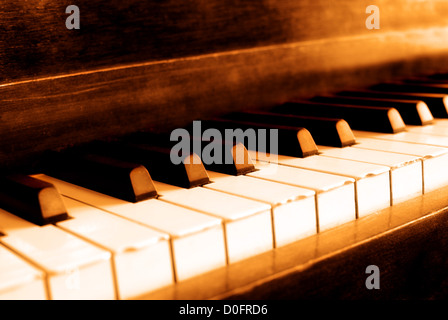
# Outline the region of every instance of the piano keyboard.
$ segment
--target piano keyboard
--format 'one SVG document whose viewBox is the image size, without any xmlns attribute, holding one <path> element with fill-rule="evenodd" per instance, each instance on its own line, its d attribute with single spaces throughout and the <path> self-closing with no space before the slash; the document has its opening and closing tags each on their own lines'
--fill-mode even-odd
<svg viewBox="0 0 448 320">
<path fill-rule="evenodd" d="M 340 97 L 327 97 L 306 102 L 293 102 L 274 108 L 268 112 L 250 112 L 227 116 L 220 123 L 250 127 L 250 121 L 255 121 L 260 128 L 279 128 L 288 140 L 293 132 L 311 132 L 289 145 L 281 145 L 279 156 L 273 156 L 255 148 L 247 150 L 240 144 L 246 160 L 242 166 L 234 160 L 233 165 L 207 166 L 194 153 L 181 165 L 175 166 L 169 161 L 166 145 L 143 143 L 144 139 L 94 145 L 93 149 L 75 149 L 64 156 L 49 154 L 50 166 L 43 166 L 45 171 L 3 178 L 0 204 L 0 299 L 134 299 L 193 280 L 200 276 L 279 249 L 372 216 L 393 206 L 405 203 L 448 185 L 448 119 L 433 118 L 432 111 L 440 117 L 440 101 L 447 102 L 448 84 L 436 86 L 425 85 L 423 93 L 414 90 L 419 86 L 403 84 L 375 86 L 371 92 L 343 92 Z M 400 108 L 393 109 L 398 100 Z"/>
</svg>

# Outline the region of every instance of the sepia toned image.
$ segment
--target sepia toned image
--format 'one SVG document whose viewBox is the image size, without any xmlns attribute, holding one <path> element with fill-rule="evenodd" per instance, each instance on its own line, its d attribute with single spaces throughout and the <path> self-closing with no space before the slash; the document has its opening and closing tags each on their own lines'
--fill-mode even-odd
<svg viewBox="0 0 448 320">
<path fill-rule="evenodd" d="M 0 2 L 0 300 L 163 300 L 187 302 L 171 311 L 180 316 L 273 315 L 269 301 L 378 300 L 444 300 L 448 298 L 448 40 L 448 0 L 190 0 L 108 0 L 6 0 Z M 202 305 L 205 300 L 230 301 L 226 304 Z M 232 300 L 253 302 L 231 305 Z"/>
</svg>

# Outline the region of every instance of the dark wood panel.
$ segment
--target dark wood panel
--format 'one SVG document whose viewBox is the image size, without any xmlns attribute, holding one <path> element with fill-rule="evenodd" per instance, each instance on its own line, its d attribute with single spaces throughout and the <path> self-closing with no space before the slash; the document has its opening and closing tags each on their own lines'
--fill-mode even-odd
<svg viewBox="0 0 448 320">
<path fill-rule="evenodd" d="M 365 28 L 366 8 L 372 2 L 365 0 L 342 0 L 338 1 L 320 0 L 207 0 L 178 1 L 174 0 L 153 0 L 149 1 L 131 0 L 123 1 L 115 0 L 39 1 L 16 1 L 8 0 L 0 2 L 0 83 L 23 79 L 88 70 L 126 64 L 200 55 L 209 53 L 348 36 L 387 32 L 447 25 L 448 17 L 448 2 L 433 0 L 422 1 L 406 0 L 378 0 L 374 2 L 381 8 L 381 30 L 370 31 Z M 65 26 L 65 8 L 73 3 L 79 7 L 81 15 L 81 29 L 69 31 Z"/>
<path fill-rule="evenodd" d="M 448 71 L 448 44 L 445 40 L 448 34 L 448 28 L 432 28 L 425 31 L 377 34 L 372 33 L 366 36 L 311 41 L 234 51 L 109 68 L 0 85 L 0 155 L 3 166 L 16 165 L 49 149 L 60 148 L 101 138 L 116 136 L 139 130 L 171 130 L 194 119 L 199 119 L 248 107 L 264 109 L 293 98 L 310 96 L 320 93 L 372 84 L 388 79 L 420 73 L 428 73 Z"/>
<path fill-rule="evenodd" d="M 2 1 L 0 5 L 0 72 L 0 91 L 0 158 L 3 166 L 28 163 L 29 158 L 38 157 L 42 151 L 145 129 L 169 130 L 193 120 L 248 107 L 267 108 L 287 100 L 357 86 L 362 86 L 393 78 L 415 74 L 448 71 L 448 3 L 442 1 L 380 0 L 375 3 L 381 8 L 381 30 L 368 31 L 365 27 L 365 9 L 369 1 L 286 0 L 214 1 L 128 1 L 76 0 L 81 12 L 81 30 L 66 30 L 65 23 L 67 1 L 30 2 Z"/>
</svg>

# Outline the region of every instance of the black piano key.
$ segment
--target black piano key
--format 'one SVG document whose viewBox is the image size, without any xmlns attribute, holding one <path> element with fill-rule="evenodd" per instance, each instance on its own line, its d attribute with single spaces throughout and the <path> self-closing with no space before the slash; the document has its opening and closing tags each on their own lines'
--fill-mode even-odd
<svg viewBox="0 0 448 320">
<path fill-rule="evenodd" d="M 159 134 L 148 132 L 139 132 L 127 138 L 127 141 L 142 143 L 146 143 L 151 141 L 153 145 L 162 146 L 166 148 L 172 148 L 182 140 L 189 141 L 190 149 L 194 152 L 199 155 L 204 166 L 207 170 L 214 171 L 231 175 L 243 175 L 257 170 L 256 169 L 252 160 L 246 149 L 242 143 L 234 143 L 225 141 L 224 137 L 212 137 L 215 139 L 209 139 L 203 136 L 196 137 L 188 131 L 184 131 L 184 135 L 177 135 L 172 138 L 166 133 Z"/>
<path fill-rule="evenodd" d="M 336 94 L 339 96 L 346 96 L 368 98 L 373 98 L 397 100 L 420 100 L 426 103 L 432 114 L 436 118 L 448 118 L 448 94 L 425 93 L 401 92 L 392 92 L 364 90 L 357 91 L 343 91 Z"/>
<path fill-rule="evenodd" d="M 419 76 L 400 79 L 401 80 L 394 83 L 414 84 L 419 85 L 444 85 L 448 84 L 448 79 L 446 78 L 440 77 L 443 75 L 439 75 L 435 74 L 437 75 L 427 76 Z"/>
<path fill-rule="evenodd" d="M 339 117 L 345 119 L 352 129 L 385 133 L 397 133 L 405 130 L 405 125 L 400 114 L 395 108 L 377 107 L 371 107 L 344 105 L 330 104 L 305 101 L 307 102 L 289 102 L 273 108 L 272 112 L 283 114 L 322 117 Z"/>
<path fill-rule="evenodd" d="M 225 141 L 217 142 L 216 141 L 218 149 L 221 143 L 223 150 L 223 163 L 221 164 L 214 161 L 206 164 L 206 168 L 211 171 L 214 171 L 230 175 L 243 175 L 257 170 L 248 152 L 248 151 L 242 143 L 229 143 Z M 214 146 L 210 145 L 216 143 L 213 141 L 208 144 L 209 148 Z"/>
<path fill-rule="evenodd" d="M 211 129 L 215 129 L 219 131 L 226 141 L 231 142 L 241 142 L 247 149 L 265 153 L 269 153 L 285 155 L 296 157 L 305 157 L 318 154 L 318 149 L 312 136 L 307 129 L 300 127 L 274 125 L 251 122 L 237 121 L 226 119 L 214 119 L 210 120 L 201 121 L 201 125 L 204 130 Z"/>
<path fill-rule="evenodd" d="M 156 197 L 157 193 L 150 175 L 145 167 L 141 165 L 91 153 L 86 154 L 79 150 L 74 150 L 63 152 L 50 152 L 43 158 L 41 166 L 43 171 L 47 174 L 54 177 L 80 186 L 130 202 L 136 202 Z"/>
<path fill-rule="evenodd" d="M 369 89 L 377 91 L 393 92 L 418 93 L 429 93 L 448 94 L 448 84 L 419 84 L 415 83 L 395 82 L 389 83 L 384 83 L 373 85 Z"/>
<path fill-rule="evenodd" d="M 448 74 L 446 73 L 435 73 L 437 74 L 433 74 L 426 77 L 429 79 L 444 81 L 448 82 Z"/>
<path fill-rule="evenodd" d="M 346 121 L 341 119 L 325 118 L 306 116 L 283 115 L 270 112 L 256 111 L 249 111 L 247 112 L 235 112 L 227 115 L 223 118 L 239 121 L 253 121 L 259 123 L 275 125 L 287 126 L 304 127 L 309 131 L 317 144 L 322 145 L 338 147 L 343 147 L 355 144 L 355 138 L 350 127 Z"/>
<path fill-rule="evenodd" d="M 0 208 L 1 208 L 28 221 L 41 226 L 69 219 L 66 209 L 61 196 L 55 187 L 51 184 L 26 175 L 18 174 L 13 174 L 0 177 Z"/>
<path fill-rule="evenodd" d="M 311 101 L 326 103 L 354 105 L 366 106 L 387 107 L 392 107 L 398 110 L 405 124 L 414 125 L 425 125 L 433 123 L 434 119 L 427 105 L 423 101 L 415 100 L 384 100 L 376 98 L 362 98 L 352 97 L 330 96 L 318 96 L 311 99 Z"/>
<path fill-rule="evenodd" d="M 173 153 L 173 157 L 180 161 L 173 161 L 172 156 L 172 149 L 166 147 L 123 140 L 124 141 L 106 142 L 97 142 L 88 147 L 96 153 L 119 160 L 142 164 L 148 171 L 153 180 L 185 188 L 190 188 L 203 185 L 210 182 L 208 175 L 205 168 L 198 155 L 191 152 L 184 154 Z"/>
</svg>

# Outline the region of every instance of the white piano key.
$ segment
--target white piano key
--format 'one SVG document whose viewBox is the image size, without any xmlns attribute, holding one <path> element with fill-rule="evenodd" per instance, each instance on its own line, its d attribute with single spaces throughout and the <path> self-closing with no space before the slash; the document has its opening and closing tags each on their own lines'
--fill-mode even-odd
<svg viewBox="0 0 448 320">
<path fill-rule="evenodd" d="M 318 231 L 323 231 L 356 219 L 354 179 L 315 171 L 297 168 L 260 161 L 256 161 L 256 167 L 258 171 L 247 174 L 249 176 L 261 179 L 283 183 L 313 190 L 317 194 L 315 195 L 318 220 Z"/>
<path fill-rule="evenodd" d="M 448 119 L 437 118 L 433 121 L 433 125 L 435 126 L 446 127 L 448 126 Z"/>
<path fill-rule="evenodd" d="M 226 265 L 226 255 L 223 229 L 221 220 L 202 213 L 155 199 L 146 200 L 136 203 L 131 203 L 96 192 L 44 175 L 36 175 L 37 178 L 53 183 L 62 195 L 78 200 L 108 212 L 169 234 L 171 246 L 173 264 L 176 281 L 181 281 Z"/>
<path fill-rule="evenodd" d="M 420 158 L 411 155 L 392 153 L 381 151 L 348 147 L 344 148 L 337 148 L 321 146 L 319 148 L 322 157 L 338 158 L 351 160 L 388 166 L 390 169 L 390 185 L 392 204 L 393 205 L 418 196 L 423 193 L 422 163 Z"/>
<path fill-rule="evenodd" d="M 40 270 L 33 266 L 17 255 L 5 247 L 0 244 L 0 300 L 43 300 L 47 299 L 47 294 L 44 273 Z"/>
<path fill-rule="evenodd" d="M 44 271 L 46 275 L 46 283 L 49 299 L 60 300 L 71 300 L 80 299 L 84 300 L 95 299 L 107 300 L 116 298 L 110 253 L 52 225 L 35 226 L 5 211 L 0 210 L 0 230 L 7 235 L 0 238 L 0 242 Z M 8 226 L 10 221 L 14 221 L 10 229 Z M 22 223 L 23 228 L 16 228 Z"/>
<path fill-rule="evenodd" d="M 274 182 L 241 175 L 239 176 L 232 176 L 216 172 L 208 171 L 209 176 L 212 182 L 203 186 L 206 188 L 239 196 L 269 204 L 271 208 L 275 248 L 306 237 L 316 233 L 317 229 L 315 202 L 314 196 L 315 192 L 311 190 Z"/>
<path fill-rule="evenodd" d="M 447 137 L 448 135 L 448 126 L 432 125 L 419 126 L 415 126 L 407 125 L 405 129 L 409 132 L 420 134 L 426 134 L 439 136 L 443 136 Z"/>
<path fill-rule="evenodd" d="M 356 137 L 362 137 L 393 141 L 398 141 L 419 144 L 442 147 L 448 147 L 448 137 L 431 135 L 427 134 L 421 134 L 413 132 L 401 132 L 393 134 L 364 131 L 360 131 L 354 130 L 353 132 Z"/>
<path fill-rule="evenodd" d="M 357 148 L 377 150 L 411 155 L 421 157 L 423 168 L 423 192 L 426 193 L 434 190 L 443 186 L 448 185 L 448 172 L 446 169 L 446 165 L 448 162 L 448 148 L 438 147 L 429 145 L 417 144 L 405 142 L 384 140 L 371 138 L 357 137 L 357 144 L 351 147 Z"/>
<path fill-rule="evenodd" d="M 233 263 L 267 251 L 273 249 L 273 241 L 272 224 L 270 212 L 270 207 L 268 204 L 201 187 L 186 189 L 181 188 L 155 181 L 156 188 L 161 196 L 161 200 L 205 213 L 222 219 L 224 225 L 228 262 Z"/>
<path fill-rule="evenodd" d="M 362 217 L 377 211 L 391 206 L 389 167 L 381 165 L 366 163 L 343 159 L 324 157 L 318 155 L 304 158 L 297 158 L 288 156 L 278 155 L 275 162 L 283 165 L 333 174 L 354 178 L 356 186 L 355 190 L 356 202 L 357 216 Z M 251 151 L 251 156 L 256 158 L 261 161 L 271 161 L 275 158 L 269 156 L 265 158 L 264 154 Z"/>
<path fill-rule="evenodd" d="M 155 290 L 173 283 L 173 277 L 169 239 L 168 234 L 159 232 L 139 224 L 113 215 L 101 210 L 64 196 L 63 198 L 68 213 L 72 219 L 57 223 L 58 226 L 99 246 L 111 252 L 114 269 L 115 280 L 119 299 L 131 299 L 150 291 Z"/>
</svg>

